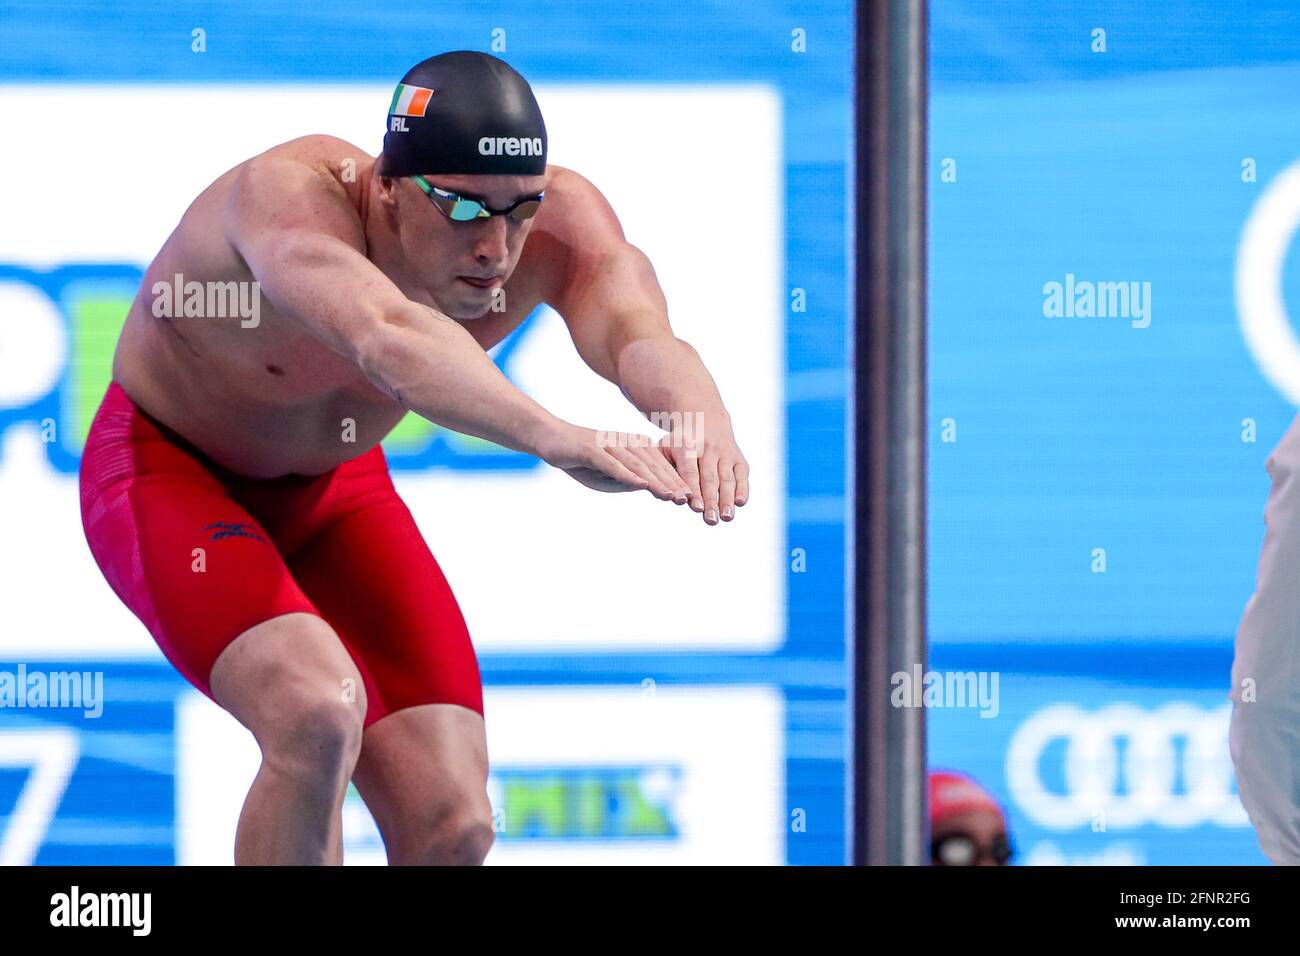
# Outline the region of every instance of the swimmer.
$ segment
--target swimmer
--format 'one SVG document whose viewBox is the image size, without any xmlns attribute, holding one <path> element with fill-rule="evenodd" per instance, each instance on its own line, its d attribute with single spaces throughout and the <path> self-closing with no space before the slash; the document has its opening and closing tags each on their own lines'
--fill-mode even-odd
<svg viewBox="0 0 1300 956">
<path fill-rule="evenodd" d="M 392 484 L 380 442 L 409 411 L 439 425 L 535 456 L 598 492 L 642 491 L 691 508 L 710 527 L 730 521 L 749 498 L 749 471 L 718 390 L 695 349 L 673 334 L 652 264 L 626 240 L 615 212 L 589 180 L 548 163 L 544 119 L 526 79 L 497 57 L 465 51 L 437 55 L 408 70 L 391 99 L 380 156 L 328 135 L 307 136 L 276 146 L 224 173 L 194 200 L 149 267 L 117 344 L 111 382 L 88 435 L 81 466 L 82 520 L 92 554 L 116 594 L 140 618 L 176 669 L 253 733 L 263 756 L 239 819 L 233 852 L 236 864 L 341 864 L 342 805 L 351 779 L 376 820 L 391 864 L 480 864 L 493 843 L 480 673 L 465 621 L 444 575 Z M 689 423 L 691 435 L 633 436 L 560 420 L 510 384 L 487 354 L 543 302 L 561 315 L 581 358 L 649 418 Z M 233 290 L 253 312 L 218 310 L 191 288 Z"/>
<path fill-rule="evenodd" d="M 958 772 L 934 770 L 929 773 L 928 780 L 931 850 L 931 864 L 937 866 L 1004 866 L 1010 863 L 1014 851 L 1010 841 L 1005 813 L 993 797 L 972 778 Z"/>
</svg>

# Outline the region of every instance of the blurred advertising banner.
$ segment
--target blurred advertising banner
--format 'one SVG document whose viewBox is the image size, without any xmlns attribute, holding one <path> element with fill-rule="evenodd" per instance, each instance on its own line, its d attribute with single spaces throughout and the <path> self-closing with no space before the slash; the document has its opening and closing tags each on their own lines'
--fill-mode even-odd
<svg viewBox="0 0 1300 956">
<path fill-rule="evenodd" d="M 933 768 L 958 770 L 974 776 L 1002 802 L 1017 851 L 1016 863 L 1035 865 L 1200 865 L 1266 863 L 1237 793 L 1228 746 L 1229 703 L 1226 687 L 1210 687 L 1214 667 L 1144 663 L 1132 648 L 1073 648 L 1048 664 L 1048 652 L 1019 654 L 1010 669 L 979 670 L 983 663 L 1005 659 L 1005 645 L 964 645 L 959 667 L 930 667 L 929 760 Z M 939 650 L 936 661 L 955 660 L 953 652 Z M 1182 648 L 1184 658 L 1196 652 Z"/>
<path fill-rule="evenodd" d="M 763 687 L 630 688 L 561 686 L 489 689 L 484 697 L 491 769 L 487 788 L 494 810 L 496 841 L 487 861 L 494 864 L 781 864 L 785 857 L 783 706 L 779 690 Z M 238 815 L 259 763 L 256 743 L 233 719 L 195 691 L 178 700 L 177 857 L 178 864 L 230 864 Z M 385 863 L 383 844 L 368 811 L 352 787 L 344 805 L 344 862 L 360 865 Z"/>
</svg>

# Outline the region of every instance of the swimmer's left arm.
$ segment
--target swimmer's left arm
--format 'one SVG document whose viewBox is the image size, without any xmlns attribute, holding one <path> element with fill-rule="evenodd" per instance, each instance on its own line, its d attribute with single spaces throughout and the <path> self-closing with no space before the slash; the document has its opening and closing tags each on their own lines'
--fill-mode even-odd
<svg viewBox="0 0 1300 956">
<path fill-rule="evenodd" d="M 615 384 L 643 415 L 669 432 L 659 443 L 665 456 L 689 489 L 691 506 L 710 524 L 733 519 L 735 508 L 749 500 L 749 467 L 735 440 L 731 420 L 716 385 L 695 348 L 673 334 L 668 318 L 666 301 L 650 261 L 641 250 L 627 242 L 613 209 L 591 183 L 569 170 L 556 170 L 529 243 L 552 263 L 551 273 L 561 278 L 542 298 L 563 317 L 579 354 L 596 373 Z"/>
</svg>

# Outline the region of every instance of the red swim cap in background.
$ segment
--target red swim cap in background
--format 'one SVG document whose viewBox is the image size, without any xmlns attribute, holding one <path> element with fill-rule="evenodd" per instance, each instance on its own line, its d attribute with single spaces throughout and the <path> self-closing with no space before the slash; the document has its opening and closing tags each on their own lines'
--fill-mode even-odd
<svg viewBox="0 0 1300 956">
<path fill-rule="evenodd" d="M 950 817 L 973 810 L 988 810 L 1005 821 L 1005 815 L 1001 807 L 987 791 L 968 776 L 950 771 L 931 771 L 929 775 L 929 811 L 931 826 Z"/>
</svg>

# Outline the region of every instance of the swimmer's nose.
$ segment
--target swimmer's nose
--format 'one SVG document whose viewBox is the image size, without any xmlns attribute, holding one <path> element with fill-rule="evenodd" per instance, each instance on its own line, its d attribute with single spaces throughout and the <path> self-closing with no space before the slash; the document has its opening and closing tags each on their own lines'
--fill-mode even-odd
<svg viewBox="0 0 1300 956">
<path fill-rule="evenodd" d="M 480 263 L 498 265 L 504 272 L 504 265 L 508 259 L 507 230 L 504 216 L 495 216 L 481 224 L 481 229 L 475 237 L 475 256 Z"/>
</svg>

